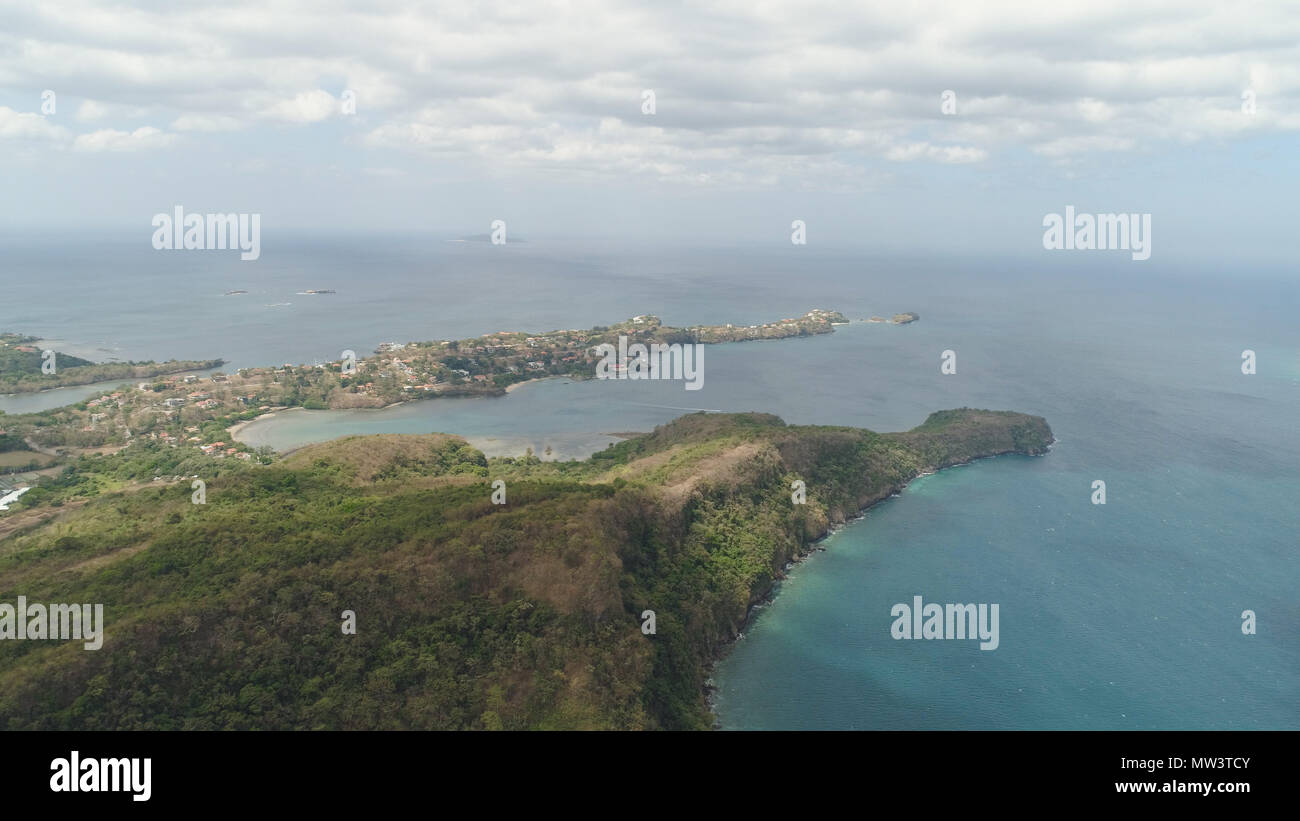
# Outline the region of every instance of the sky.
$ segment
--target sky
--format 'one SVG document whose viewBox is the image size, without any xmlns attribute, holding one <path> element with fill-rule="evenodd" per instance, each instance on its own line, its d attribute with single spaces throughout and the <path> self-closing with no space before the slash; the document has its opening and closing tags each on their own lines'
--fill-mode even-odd
<svg viewBox="0 0 1300 821">
<path fill-rule="evenodd" d="M 492 220 L 505 220 L 513 237 L 619 237 L 645 242 L 789 243 L 792 220 L 804 220 L 808 244 L 982 255 L 1041 253 L 1044 217 L 1072 205 L 1079 213 L 1151 213 L 1153 258 L 1282 264 L 1294 258 L 1300 119 L 1300 7 L 1294 3 L 1134 2 L 662 2 L 222 2 L 179 0 L 128 3 L 0 1 L 0 234 L 112 232 L 149 241 L 152 217 L 180 205 L 188 212 L 260 213 L 264 245 L 277 231 L 319 233 L 487 234 Z"/>
</svg>

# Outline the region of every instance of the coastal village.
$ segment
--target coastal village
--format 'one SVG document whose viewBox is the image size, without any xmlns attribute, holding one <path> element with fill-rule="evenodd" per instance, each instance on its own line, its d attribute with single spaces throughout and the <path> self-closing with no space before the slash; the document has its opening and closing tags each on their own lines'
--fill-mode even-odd
<svg viewBox="0 0 1300 821">
<path fill-rule="evenodd" d="M 597 346 L 627 337 L 629 343 L 706 344 L 777 339 L 828 333 L 848 320 L 838 312 L 815 309 L 799 317 L 758 324 L 670 327 L 653 315 L 636 316 L 615 325 L 537 333 L 501 331 L 470 339 L 382 344 L 368 357 L 324 363 L 247 368 L 232 372 L 173 373 L 127 383 L 77 403 L 35 414 L 0 415 L 0 442 L 9 443 L 0 456 L 0 491 L 13 492 L 18 477 L 29 481 L 58 473 L 62 465 L 80 456 L 113 453 L 135 442 L 149 442 L 161 447 L 189 449 L 209 459 L 269 463 L 275 456 L 269 449 L 255 450 L 233 438 L 242 423 L 288 408 L 331 409 L 385 407 L 402 401 L 450 396 L 497 396 L 516 384 L 545 377 L 593 378 Z M 901 314 L 888 321 L 898 324 L 915 320 L 916 314 Z M 16 343 L 35 349 L 32 338 L 12 336 Z"/>
</svg>

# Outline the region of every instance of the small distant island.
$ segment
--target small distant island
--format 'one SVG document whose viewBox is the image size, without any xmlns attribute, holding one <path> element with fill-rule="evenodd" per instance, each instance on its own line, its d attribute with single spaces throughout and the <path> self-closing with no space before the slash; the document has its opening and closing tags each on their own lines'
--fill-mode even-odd
<svg viewBox="0 0 1300 821">
<path fill-rule="evenodd" d="M 907 324 L 918 321 L 920 318 L 919 314 L 912 312 L 906 312 L 893 315 L 889 320 L 879 316 L 872 316 L 866 321 L 870 323 L 883 323 L 900 325 Z"/>
</svg>

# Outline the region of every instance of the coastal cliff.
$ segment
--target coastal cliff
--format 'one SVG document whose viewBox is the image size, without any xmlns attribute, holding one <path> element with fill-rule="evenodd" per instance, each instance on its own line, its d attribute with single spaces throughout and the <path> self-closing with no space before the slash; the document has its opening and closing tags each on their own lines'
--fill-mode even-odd
<svg viewBox="0 0 1300 821">
<path fill-rule="evenodd" d="M 107 624 L 102 649 L 90 653 L 67 641 L 0 641 L 0 726 L 12 729 L 420 728 L 439 729 L 607 728 L 707 728 L 711 722 L 704 693 L 707 670 L 790 560 L 806 553 L 827 531 L 926 472 L 990 455 L 1044 453 L 1053 438 L 1043 418 L 1014 413 L 965 409 L 936 413 L 911 432 L 887 434 L 846 427 L 791 426 L 768 414 L 692 414 L 578 462 L 542 462 L 533 457 L 489 460 L 456 436 L 357 436 L 302 449 L 277 465 L 243 465 L 208 482 L 205 505 L 193 504 L 189 482 L 156 482 L 168 449 L 132 451 L 79 463 L 62 481 L 59 509 L 0 540 L 0 601 L 103 602 Z M 357 619 L 354 635 L 339 627 L 344 610 Z"/>
</svg>

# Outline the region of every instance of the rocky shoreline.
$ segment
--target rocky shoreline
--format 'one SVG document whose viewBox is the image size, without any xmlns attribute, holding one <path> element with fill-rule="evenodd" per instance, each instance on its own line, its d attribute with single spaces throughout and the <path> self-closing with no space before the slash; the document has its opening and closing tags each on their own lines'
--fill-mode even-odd
<svg viewBox="0 0 1300 821">
<path fill-rule="evenodd" d="M 890 498 L 900 495 L 915 479 L 979 461 L 1008 455 L 1045 456 L 1055 442 L 1054 437 L 1045 448 L 1011 449 L 924 469 L 905 481 L 894 485 L 887 491 L 872 498 L 852 515 L 841 521 L 832 521 L 816 536 L 809 540 L 804 550 L 793 555 L 776 574 L 776 578 L 759 594 L 752 598 L 744 616 L 734 634 L 721 645 L 709 665 L 705 682 L 705 696 L 707 707 L 713 718 L 713 729 L 721 729 L 720 718 L 716 711 L 714 673 L 717 667 L 730 653 L 756 617 L 756 612 L 770 605 L 779 593 L 778 585 L 788 577 L 788 573 L 813 556 L 828 549 L 824 543 L 850 525 L 865 519 L 870 510 Z"/>
</svg>

